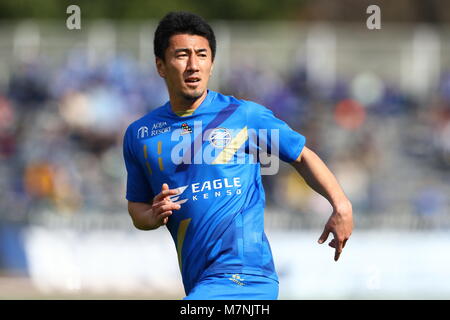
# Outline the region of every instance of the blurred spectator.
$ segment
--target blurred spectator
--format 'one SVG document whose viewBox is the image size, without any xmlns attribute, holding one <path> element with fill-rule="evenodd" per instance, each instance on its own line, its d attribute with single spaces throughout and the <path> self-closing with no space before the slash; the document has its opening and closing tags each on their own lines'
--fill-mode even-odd
<svg viewBox="0 0 450 320">
<path fill-rule="evenodd" d="M 12 156 L 15 152 L 16 144 L 16 139 L 14 134 L 15 126 L 15 122 L 16 116 L 14 110 L 8 100 L 4 97 L 0 95 L 0 159 L 7 159 Z"/>
<path fill-rule="evenodd" d="M 17 106 L 26 110 L 33 109 L 45 102 L 49 98 L 47 89 L 48 81 L 42 65 L 37 62 L 24 63 L 19 65 L 9 81 L 9 86 L 8 95 L 11 100 L 14 101 Z"/>
</svg>

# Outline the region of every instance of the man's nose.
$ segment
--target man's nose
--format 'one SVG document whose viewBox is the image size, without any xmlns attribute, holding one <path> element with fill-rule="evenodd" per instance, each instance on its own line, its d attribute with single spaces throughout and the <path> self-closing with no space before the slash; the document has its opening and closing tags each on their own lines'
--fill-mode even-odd
<svg viewBox="0 0 450 320">
<path fill-rule="evenodd" d="M 188 63 L 187 67 L 188 71 L 197 71 L 199 70 L 198 59 L 196 55 L 194 54 L 190 55 L 190 56 L 188 60 Z"/>
</svg>

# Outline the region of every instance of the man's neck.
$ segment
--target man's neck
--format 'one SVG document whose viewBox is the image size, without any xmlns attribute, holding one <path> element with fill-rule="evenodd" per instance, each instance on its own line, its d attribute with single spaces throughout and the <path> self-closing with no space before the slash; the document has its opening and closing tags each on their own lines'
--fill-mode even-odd
<svg viewBox="0 0 450 320">
<path fill-rule="evenodd" d="M 198 98 L 194 100 L 188 100 L 182 97 L 170 97 L 170 101 L 171 107 L 173 112 L 177 114 L 191 111 L 190 112 L 194 111 L 195 109 L 199 107 L 206 97 L 208 92 L 206 89 L 205 92 Z"/>
</svg>

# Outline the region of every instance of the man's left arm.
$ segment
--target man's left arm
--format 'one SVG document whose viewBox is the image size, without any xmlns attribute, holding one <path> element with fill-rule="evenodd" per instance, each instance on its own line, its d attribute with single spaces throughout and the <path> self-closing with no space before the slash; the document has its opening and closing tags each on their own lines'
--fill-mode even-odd
<svg viewBox="0 0 450 320">
<path fill-rule="evenodd" d="M 325 226 L 324 230 L 318 241 L 321 244 L 326 241 L 331 232 L 334 237 L 329 244 L 330 247 L 335 248 L 335 255 L 334 260 L 337 261 L 344 247 L 352 232 L 353 226 L 352 207 L 351 203 L 345 194 L 334 175 L 316 153 L 305 146 L 297 159 L 291 164 L 303 178 L 310 187 L 328 200 L 332 207 L 333 211 Z"/>
</svg>

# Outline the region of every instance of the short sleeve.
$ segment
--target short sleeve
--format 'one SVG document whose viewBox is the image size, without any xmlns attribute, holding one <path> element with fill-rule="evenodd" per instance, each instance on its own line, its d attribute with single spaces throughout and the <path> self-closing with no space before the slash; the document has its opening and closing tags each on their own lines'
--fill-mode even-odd
<svg viewBox="0 0 450 320">
<path fill-rule="evenodd" d="M 279 158 L 283 161 L 290 163 L 296 160 L 304 148 L 307 139 L 301 134 L 294 130 L 285 122 L 274 115 L 272 111 L 265 107 L 256 103 L 250 102 L 249 101 L 248 114 L 250 126 L 255 129 L 259 147 L 264 140 L 264 146 L 267 146 L 267 152 L 272 154 L 277 153 Z"/>
<path fill-rule="evenodd" d="M 126 199 L 130 201 L 137 202 L 141 202 L 148 203 L 152 201 L 154 194 L 150 185 L 146 178 L 145 173 L 136 156 L 135 155 L 133 145 L 134 137 L 131 124 L 127 129 L 125 133 L 123 145 L 123 155 L 127 172 L 126 195 Z"/>
</svg>

